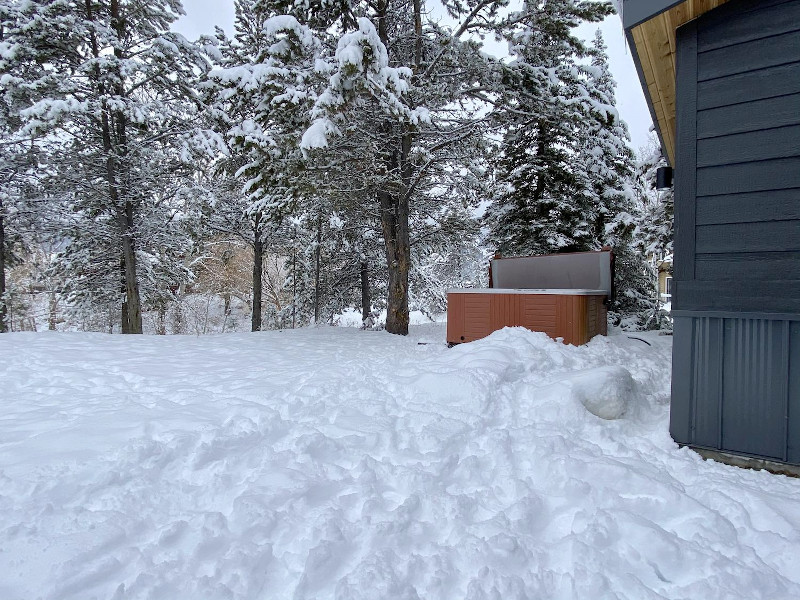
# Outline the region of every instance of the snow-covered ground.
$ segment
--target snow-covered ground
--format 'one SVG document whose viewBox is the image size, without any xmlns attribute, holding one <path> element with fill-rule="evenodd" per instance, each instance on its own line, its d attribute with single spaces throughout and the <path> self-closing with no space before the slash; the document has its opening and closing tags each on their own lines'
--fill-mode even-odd
<svg viewBox="0 0 800 600">
<path fill-rule="evenodd" d="M 166 600 L 253 599 L 656 599 L 800 599 L 800 480 L 709 463 L 673 443 L 667 434 L 670 338 L 635 334 L 652 345 L 620 333 L 574 349 L 521 329 L 506 329 L 478 342 L 446 349 L 442 324 L 416 327 L 408 339 L 377 332 L 325 327 L 292 331 L 193 337 L 138 337 L 53 333 L 0 335 L 0 600 L 157 598 Z M 621 419 L 603 420 L 585 410 L 584 404 L 608 417 L 625 409 Z"/>
</svg>

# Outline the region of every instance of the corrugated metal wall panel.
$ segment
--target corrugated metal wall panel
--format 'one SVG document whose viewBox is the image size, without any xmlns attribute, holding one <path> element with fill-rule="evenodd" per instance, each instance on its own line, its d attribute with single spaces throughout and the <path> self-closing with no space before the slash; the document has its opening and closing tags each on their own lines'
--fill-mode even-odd
<svg viewBox="0 0 800 600">
<path fill-rule="evenodd" d="M 800 322 L 780 319 L 706 317 L 676 317 L 673 353 L 673 396 L 671 408 L 670 433 L 676 441 L 701 447 L 800 464 Z"/>
<path fill-rule="evenodd" d="M 788 321 L 744 319 L 724 319 L 723 373 L 724 377 L 722 419 L 722 447 L 733 448 L 745 453 L 786 460 L 786 431 L 789 325 Z"/>
<path fill-rule="evenodd" d="M 787 440 L 787 461 L 791 463 L 800 464 L 800 322 L 791 322 L 789 326 L 789 344 L 790 348 L 788 369 L 789 373 L 788 382 Z"/>
<path fill-rule="evenodd" d="M 675 317 L 673 324 L 673 340 L 672 381 L 670 411 L 670 434 L 675 441 L 681 444 L 692 444 L 693 440 L 691 428 L 694 398 L 692 384 L 695 360 L 693 355 L 695 318 L 687 317 Z"/>
<path fill-rule="evenodd" d="M 697 401 L 693 403 L 694 409 L 692 428 L 693 443 L 704 446 L 720 449 L 722 441 L 720 427 L 722 395 L 722 364 L 720 351 L 722 335 L 721 319 L 697 318 L 694 325 L 694 369 L 692 375 L 693 393 Z"/>
</svg>

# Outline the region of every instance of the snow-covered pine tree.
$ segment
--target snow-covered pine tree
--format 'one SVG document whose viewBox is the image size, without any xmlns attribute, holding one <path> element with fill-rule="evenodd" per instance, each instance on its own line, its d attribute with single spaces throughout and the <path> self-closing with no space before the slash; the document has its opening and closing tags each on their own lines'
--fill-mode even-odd
<svg viewBox="0 0 800 600">
<path fill-rule="evenodd" d="M 598 29 L 590 49 L 591 63 L 583 67 L 587 74 L 586 83 L 587 101 L 584 105 L 587 113 L 583 122 L 579 177 L 582 181 L 583 192 L 579 196 L 593 224 L 592 243 L 594 248 L 611 247 L 615 254 L 615 281 L 616 295 L 610 309 L 629 321 L 653 308 L 652 283 L 646 257 L 635 244 L 634 233 L 638 212 L 635 200 L 634 157 L 626 124 L 619 117 L 616 107 L 615 90 L 616 84 L 609 70 L 605 43 Z"/>
<path fill-rule="evenodd" d="M 218 198 L 235 203 L 226 209 L 228 214 L 239 212 L 253 249 L 253 299 L 252 330 L 261 330 L 262 282 L 263 262 L 270 236 L 280 225 L 283 218 L 297 210 L 299 203 L 314 196 L 314 188 L 299 147 L 299 137 L 309 124 L 308 115 L 313 101 L 314 79 L 320 79 L 313 68 L 321 45 L 312 31 L 292 16 L 277 13 L 278 8 L 271 3 L 254 0 L 237 0 L 235 4 L 235 39 L 222 43 L 220 66 L 210 72 L 208 80 L 203 86 L 210 109 L 229 145 L 229 156 L 224 160 L 228 175 L 241 180 L 242 194 L 227 194 Z"/>
<path fill-rule="evenodd" d="M 7 331 L 8 306 L 7 301 L 7 270 L 10 266 L 14 243 L 17 237 L 11 228 L 10 214 L 20 200 L 21 192 L 16 184 L 20 170 L 24 168 L 25 160 L 19 143 L 14 139 L 15 131 L 14 119 L 7 97 L 7 93 L 3 93 L 0 97 L 0 143 L 3 149 L 0 159 L 0 334 Z M 3 24 L 0 22 L 0 60 L 5 61 L 6 57 L 4 45 Z M 4 73 L 4 69 L 0 69 L 0 78 Z"/>
<path fill-rule="evenodd" d="M 411 306 L 431 316 L 447 311 L 447 289 L 465 287 L 482 287 L 488 283 L 488 253 L 481 245 L 481 234 L 479 224 L 472 216 L 471 212 L 451 208 L 452 212 L 450 217 L 440 217 L 437 223 L 437 230 L 428 236 L 418 235 L 412 248 L 413 264 L 411 275 Z"/>
<path fill-rule="evenodd" d="M 579 62 L 590 53 L 585 44 L 572 33 L 573 28 L 582 22 L 597 22 L 612 11 L 611 3 L 568 0 L 525 1 L 522 11 L 507 16 L 503 29 L 513 60 L 504 68 L 502 101 L 496 114 L 504 126 L 503 142 L 496 166 L 497 187 L 493 203 L 487 211 L 486 222 L 490 229 L 489 242 L 503 254 L 538 254 L 592 249 L 595 245 L 597 208 L 587 201 L 585 180 L 580 159 L 584 146 L 584 123 L 589 112 L 598 106 L 587 91 L 586 69 Z"/>
<path fill-rule="evenodd" d="M 467 31 L 489 30 L 499 2 L 484 0 L 468 4 L 446 2 L 445 6 L 460 23 L 454 32 L 425 20 L 426 9 L 421 1 L 382 0 L 371 4 L 351 4 L 349 10 L 354 18 L 340 21 L 343 31 L 336 48 L 328 84 L 317 100 L 313 113 L 315 120 L 303 137 L 302 145 L 316 161 L 342 163 L 358 171 L 362 187 L 373 195 L 380 219 L 388 274 L 386 331 L 406 335 L 409 319 L 409 276 L 412 266 L 412 247 L 425 219 L 433 221 L 450 212 L 442 209 L 438 191 L 456 179 L 477 183 L 475 170 L 485 116 L 477 100 L 490 84 L 492 71 L 489 59 L 481 54 L 479 44 L 462 39 Z"/>
<path fill-rule="evenodd" d="M 28 105 L 31 91 L 26 84 L 28 80 L 42 81 L 43 66 L 39 64 L 26 64 L 24 52 L 16 44 L 14 35 L 22 19 L 22 3 L 17 0 L 0 0 L 0 149 L 0 250 L 0 333 L 9 330 L 9 310 L 11 291 L 8 281 L 10 268 L 18 262 L 38 227 L 38 219 L 41 207 L 39 181 L 37 176 L 40 149 L 21 132 L 23 123 L 19 111 Z"/>
<path fill-rule="evenodd" d="M 168 30 L 171 23 L 183 12 L 179 0 L 66 0 L 62 2 L 31 0 L 21 4 L 16 27 L 8 32 L 13 51 L 20 57 L 15 69 L 24 69 L 33 64 L 46 65 L 40 82 L 26 81 L 26 85 L 38 94 L 23 112 L 25 135 L 42 137 L 60 145 L 57 180 L 72 197 L 74 227 L 63 265 L 75 299 L 117 303 L 122 288 L 122 332 L 142 333 L 142 287 L 167 287 L 187 274 L 180 264 L 188 249 L 171 233 L 194 211 L 184 183 L 194 170 L 185 162 L 188 139 L 198 107 L 193 83 L 208 64 L 199 47 Z"/>
<path fill-rule="evenodd" d="M 630 137 L 626 123 L 620 119 L 616 106 L 615 88 L 616 84 L 609 70 L 606 48 L 601 32 L 597 30 L 589 52 L 591 64 L 581 66 L 586 73 L 584 107 L 585 115 L 578 133 L 580 140 L 580 153 L 576 161 L 576 174 L 582 186 L 581 201 L 592 225 L 591 244 L 594 248 L 610 245 L 612 241 L 618 244 L 627 244 L 621 231 L 614 240 L 608 238 L 614 231 L 608 227 L 621 213 L 631 213 L 634 209 L 634 194 L 631 181 L 634 173 L 633 152 L 630 148 Z"/>
<path fill-rule="evenodd" d="M 636 166 L 636 183 L 635 190 L 641 214 L 636 226 L 635 239 L 640 250 L 645 256 L 662 259 L 672 254 L 673 247 L 674 203 L 674 189 L 656 190 L 656 172 L 659 167 L 667 166 L 667 162 L 662 153 L 657 139 L 651 138 L 649 145 L 640 152 Z"/>
<path fill-rule="evenodd" d="M 658 295 L 658 263 L 670 257 L 672 246 L 672 190 L 655 190 L 656 168 L 665 165 L 658 142 L 652 138 L 650 143 L 637 154 L 634 172 L 630 180 L 634 202 L 631 210 L 620 212 L 606 228 L 608 243 L 617 249 L 617 300 L 613 308 L 619 321 L 625 328 L 639 329 L 661 327 L 665 325 Z"/>
</svg>

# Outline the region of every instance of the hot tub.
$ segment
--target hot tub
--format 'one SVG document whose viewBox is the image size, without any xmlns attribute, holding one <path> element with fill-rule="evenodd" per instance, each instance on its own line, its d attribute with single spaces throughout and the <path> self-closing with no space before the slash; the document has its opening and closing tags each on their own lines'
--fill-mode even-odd
<svg viewBox="0 0 800 600">
<path fill-rule="evenodd" d="M 453 289 L 448 292 L 447 342 L 452 344 L 472 341 L 485 337 L 494 331 L 509 326 L 520 326 L 545 333 L 554 339 L 561 338 L 565 344 L 582 345 L 595 335 L 607 335 L 607 303 L 612 291 L 612 269 L 613 257 L 610 251 L 493 259 L 490 268 L 490 282 L 496 287 L 471 289 Z"/>
</svg>

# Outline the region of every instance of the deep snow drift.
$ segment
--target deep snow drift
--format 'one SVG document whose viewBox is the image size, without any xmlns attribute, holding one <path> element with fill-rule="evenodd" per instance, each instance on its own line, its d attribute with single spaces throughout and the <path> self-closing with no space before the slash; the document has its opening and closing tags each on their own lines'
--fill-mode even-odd
<svg viewBox="0 0 800 600">
<path fill-rule="evenodd" d="M 617 334 L 574 349 L 521 329 L 503 330 L 486 339 L 447 350 L 441 324 L 416 328 L 408 338 L 342 328 L 194 337 L 125 337 L 94 334 L 13 334 L 0 336 L 0 600 L 119 598 L 199 599 L 500 599 L 800 598 L 800 480 L 718 465 L 674 445 L 667 433 L 670 339 L 647 335 L 648 344 Z"/>
</svg>

